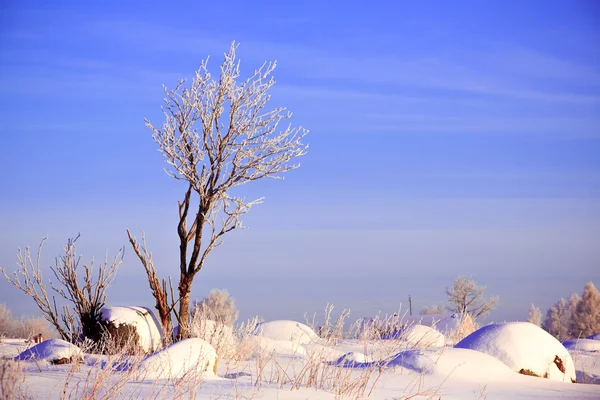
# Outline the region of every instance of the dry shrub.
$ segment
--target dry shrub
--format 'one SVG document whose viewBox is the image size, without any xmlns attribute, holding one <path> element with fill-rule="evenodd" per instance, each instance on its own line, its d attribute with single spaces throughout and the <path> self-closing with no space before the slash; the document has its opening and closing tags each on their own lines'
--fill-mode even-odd
<svg viewBox="0 0 600 400">
<path fill-rule="evenodd" d="M 0 399 L 7 399 L 5 400 L 22 398 L 26 397 L 22 391 L 22 387 L 25 377 L 23 372 L 18 362 L 10 360 L 0 360 Z"/>
</svg>

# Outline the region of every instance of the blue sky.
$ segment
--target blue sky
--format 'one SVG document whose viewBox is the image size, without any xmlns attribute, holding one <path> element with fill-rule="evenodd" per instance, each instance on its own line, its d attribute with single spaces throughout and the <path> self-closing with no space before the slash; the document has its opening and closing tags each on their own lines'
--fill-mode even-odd
<svg viewBox="0 0 600 400">
<path fill-rule="evenodd" d="M 266 60 L 279 60 L 271 106 L 284 105 L 294 112 L 293 122 L 309 129 L 310 151 L 284 181 L 257 182 L 243 188 L 247 198 L 266 196 L 265 203 L 254 208 L 245 220 L 250 229 L 234 233 L 212 255 L 194 283 L 193 297 L 201 298 L 212 288 L 227 288 L 237 300 L 242 316 L 301 319 L 305 312 L 321 311 L 326 303 L 354 310 L 355 317 L 395 311 L 411 294 L 416 308 L 445 301 L 444 290 L 458 274 L 470 274 L 501 300 L 491 319 L 525 319 L 530 302 L 546 308 L 560 297 L 582 289 L 587 280 L 600 284 L 600 48 L 600 6 L 591 1 L 463 2 L 229 2 L 219 4 L 146 2 L 82 4 L 78 2 L 7 2 L 0 11 L 0 111 L 3 154 L 0 160 L 0 265 L 12 270 L 17 247 L 36 246 L 43 235 L 49 235 L 42 263 L 50 266 L 67 238 L 82 233 L 78 248 L 86 260 L 126 246 L 126 258 L 108 298 L 112 304 L 153 304 L 140 265 L 127 245 L 125 229 L 145 233 L 161 274 L 177 274 L 176 204 L 186 188 L 162 173 L 163 162 L 142 119 L 161 124 L 162 84 L 173 87 L 179 78 L 189 77 L 208 54 L 214 69 L 232 40 L 238 41 L 242 72 L 249 73 Z M 7 302 L 16 313 L 36 311 L 32 301 L 0 281 L 0 302 Z"/>
</svg>

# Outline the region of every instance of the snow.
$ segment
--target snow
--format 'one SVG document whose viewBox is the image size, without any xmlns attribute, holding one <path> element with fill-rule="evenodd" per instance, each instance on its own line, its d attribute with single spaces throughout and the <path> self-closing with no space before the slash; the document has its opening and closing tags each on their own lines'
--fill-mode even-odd
<svg viewBox="0 0 600 400">
<path fill-rule="evenodd" d="M 304 324 L 295 321 L 287 320 L 277 320 L 273 321 L 260 323 L 255 330 L 256 335 L 279 341 L 290 341 L 298 345 L 314 342 L 318 342 L 320 339 L 313 329 Z"/>
<path fill-rule="evenodd" d="M 599 340 L 600 342 L 600 333 L 596 333 L 596 334 L 591 335 L 587 337 L 587 339 L 594 340 Z"/>
<path fill-rule="evenodd" d="M 495 324 L 489 325 L 476 331 L 458 343 L 455 347 L 476 350 L 494 356 L 515 371 L 528 370 L 539 376 L 547 377 L 552 380 L 567 382 L 575 381 L 576 377 L 573 359 L 567 350 L 558 340 L 542 329 L 528 322 L 509 322 L 511 323 Z M 559 366 L 554 361 L 558 356 L 563 364 L 564 372 L 560 371 Z"/>
<path fill-rule="evenodd" d="M 60 339 L 49 339 L 34 346 L 22 352 L 13 359 L 18 360 L 29 360 L 44 361 L 52 363 L 62 359 L 67 359 L 71 360 L 76 359 L 83 359 L 83 353 L 77 346 Z"/>
<path fill-rule="evenodd" d="M 156 353 L 147 356 L 140 364 L 138 368 L 141 372 L 144 379 L 164 379 L 181 378 L 186 375 L 191 374 L 201 375 L 205 374 L 209 375 L 214 374 L 213 370 L 217 362 L 217 355 L 215 349 L 208 343 L 202 339 L 192 338 L 177 342 Z"/>
<path fill-rule="evenodd" d="M 593 351 L 600 351 L 600 340 L 584 339 L 573 339 L 571 340 L 567 340 L 562 342 L 563 346 L 569 350 Z"/>
<path fill-rule="evenodd" d="M 399 338 L 400 339 L 408 343 L 409 347 L 414 348 L 443 347 L 446 343 L 444 335 L 435 329 L 427 326 L 416 324 L 408 327 L 401 331 Z"/>
<path fill-rule="evenodd" d="M 293 357 L 303 357 L 307 355 L 306 349 L 301 345 L 294 341 L 286 340 L 277 340 L 261 336 L 256 336 L 248 338 L 254 342 L 256 347 L 263 355 L 267 353 L 275 353 L 281 355 Z"/>
<path fill-rule="evenodd" d="M 151 310 L 145 307 L 125 306 L 104 306 L 101 311 L 101 318 L 112 323 L 117 327 L 123 324 L 131 325 L 135 327 L 140 339 L 139 345 L 146 352 L 152 352 L 158 350 L 162 344 L 162 328 L 160 323 Z"/>
<path fill-rule="evenodd" d="M 195 338 L 182 341 L 142 359 L 132 356 L 85 355 L 85 363 L 76 365 L 56 365 L 26 361 L 13 362 L 25 375 L 24 397 L 35 399 L 88 398 L 109 398 L 113 399 L 146 398 L 174 399 L 179 398 L 252 398 L 264 400 L 298 399 L 329 400 L 348 398 L 389 399 L 400 398 L 457 400 L 461 399 L 516 400 L 600 399 L 600 389 L 600 381 L 600 353 L 595 351 L 571 350 L 578 380 L 575 384 L 519 374 L 496 355 L 469 348 L 436 347 L 407 349 L 405 343 L 395 340 L 340 339 L 336 341 L 316 340 L 302 344 L 282 331 L 279 336 L 288 339 L 278 340 L 262 336 L 249 336 L 270 353 L 266 357 L 256 356 L 246 360 L 217 360 L 215 349 L 203 340 Z M 527 342 L 537 355 L 540 348 L 565 348 L 555 342 L 550 343 L 535 330 L 510 323 L 496 329 L 495 343 L 504 345 L 514 352 L 523 351 L 523 357 L 533 357 L 528 350 L 521 349 L 519 342 Z M 21 343 L 0 343 L 0 354 L 10 354 Z M 356 388 L 366 384 L 366 391 L 362 393 L 343 392 L 344 388 Z"/>
<path fill-rule="evenodd" d="M 238 343 L 232 328 L 223 324 L 210 320 L 195 320 L 190 327 L 190 336 L 202 339 L 211 344 L 215 349 L 219 358 L 229 359 L 235 354 Z"/>
</svg>

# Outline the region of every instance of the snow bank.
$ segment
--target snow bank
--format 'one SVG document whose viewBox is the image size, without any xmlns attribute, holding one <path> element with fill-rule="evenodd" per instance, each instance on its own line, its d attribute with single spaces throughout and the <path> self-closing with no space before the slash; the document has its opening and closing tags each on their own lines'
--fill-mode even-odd
<svg viewBox="0 0 600 400">
<path fill-rule="evenodd" d="M 147 356 L 139 365 L 139 369 L 142 374 L 144 379 L 160 379 L 181 378 L 187 374 L 192 378 L 200 374 L 206 374 L 211 375 L 215 372 L 217 360 L 217 355 L 215 349 L 208 343 L 202 339 L 194 338 L 180 341 L 156 353 Z"/>
<path fill-rule="evenodd" d="M 83 360 L 83 352 L 77 346 L 60 339 L 49 339 L 30 348 L 22 352 L 13 359 L 16 360 L 33 360 L 46 361 L 52 363 L 69 363 L 74 360 L 79 359 Z"/>
<path fill-rule="evenodd" d="M 117 328 L 121 325 L 129 325 L 134 327 L 139 337 L 139 346 L 146 352 L 152 352 L 158 350 L 162 344 L 162 328 L 160 323 L 151 310 L 145 307 L 123 306 L 104 306 L 101 311 L 101 319 L 107 323 L 111 323 Z"/>
<path fill-rule="evenodd" d="M 297 357 L 303 357 L 307 356 L 306 349 L 301 345 L 295 342 L 287 340 L 277 340 L 261 336 L 248 337 L 248 339 L 254 341 L 256 348 L 263 353 L 274 353 L 278 355 Z"/>
<path fill-rule="evenodd" d="M 399 339 L 408 342 L 409 346 L 415 348 L 444 347 L 446 343 L 444 335 L 435 329 L 427 326 L 417 324 L 408 327 L 402 330 L 399 336 Z"/>
<path fill-rule="evenodd" d="M 574 364 L 570 354 L 560 342 L 544 330 L 528 322 L 512 322 L 508 323 L 488 325 L 476 331 L 458 343 L 455 347 L 476 350 L 494 356 L 515 371 L 530 375 L 535 375 L 559 381 L 571 382 L 576 380 Z"/>
<path fill-rule="evenodd" d="M 311 328 L 304 324 L 295 321 L 287 320 L 275 320 L 277 321 L 263 322 L 257 326 L 254 333 L 259 336 L 279 341 L 290 341 L 298 345 L 319 341 L 320 339 L 316 333 Z"/>
<path fill-rule="evenodd" d="M 349 352 L 341 356 L 336 360 L 335 364 L 339 366 L 348 366 L 359 365 L 363 363 L 369 363 L 373 362 L 372 358 L 362 353 L 358 352 Z"/>
<path fill-rule="evenodd" d="M 571 340 L 567 340 L 562 342 L 563 346 L 569 350 L 573 350 L 586 351 L 593 352 L 600 351 L 600 340 L 584 339 L 573 339 Z"/>
<path fill-rule="evenodd" d="M 599 340 L 600 342 L 600 333 L 596 333 L 598 334 L 594 334 L 587 337 L 587 339 L 594 340 Z"/>
</svg>

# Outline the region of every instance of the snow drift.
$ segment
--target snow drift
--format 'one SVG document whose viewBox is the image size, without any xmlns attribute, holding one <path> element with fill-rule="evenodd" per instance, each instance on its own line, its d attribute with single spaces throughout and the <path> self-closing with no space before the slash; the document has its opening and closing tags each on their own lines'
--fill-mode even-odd
<svg viewBox="0 0 600 400">
<path fill-rule="evenodd" d="M 495 324 L 489 325 L 476 331 L 458 343 L 455 347 L 476 350 L 491 355 L 500 360 L 512 369 L 523 374 L 537 376 L 559 381 L 574 382 L 576 378 L 573 360 L 567 349 L 554 337 L 542 329 L 528 322 L 509 322 L 511 323 Z"/>
<path fill-rule="evenodd" d="M 77 346 L 60 339 L 49 339 L 30 348 L 22 352 L 13 359 L 16 360 L 31 360 L 44 361 L 57 364 L 60 363 L 70 363 L 77 360 L 83 360 L 83 352 Z"/>
<path fill-rule="evenodd" d="M 443 334 L 435 329 L 427 326 L 416 324 L 417 325 L 412 325 L 402 330 L 398 338 L 407 342 L 410 347 L 417 348 L 440 347 L 445 347 L 445 338 Z"/>
<path fill-rule="evenodd" d="M 571 339 L 573 340 L 568 340 L 561 342 L 566 349 L 570 350 L 587 351 L 591 352 L 598 351 L 600 352 L 600 340 L 584 339 Z"/>
<path fill-rule="evenodd" d="M 181 378 L 186 375 L 195 376 L 205 374 L 212 375 L 216 372 L 217 356 L 215 349 L 208 343 L 202 339 L 194 338 L 180 341 L 156 353 L 147 356 L 140 364 L 138 368 L 144 379 L 162 379 Z"/>
<path fill-rule="evenodd" d="M 295 321 L 287 320 L 276 320 L 274 321 L 259 323 L 255 330 L 255 335 L 279 341 L 290 341 L 297 345 L 306 344 L 313 342 L 318 342 L 320 339 L 318 335 L 312 329 L 306 325 Z"/>
</svg>

